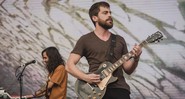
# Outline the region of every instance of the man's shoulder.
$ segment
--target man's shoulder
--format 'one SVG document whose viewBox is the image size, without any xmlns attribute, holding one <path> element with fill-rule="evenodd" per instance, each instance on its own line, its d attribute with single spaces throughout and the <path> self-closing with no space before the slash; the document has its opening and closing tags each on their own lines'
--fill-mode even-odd
<svg viewBox="0 0 185 99">
<path fill-rule="evenodd" d="M 90 33 L 87 33 L 83 35 L 80 37 L 81 39 L 90 38 L 94 35 L 93 32 L 88 32 Z"/>
</svg>

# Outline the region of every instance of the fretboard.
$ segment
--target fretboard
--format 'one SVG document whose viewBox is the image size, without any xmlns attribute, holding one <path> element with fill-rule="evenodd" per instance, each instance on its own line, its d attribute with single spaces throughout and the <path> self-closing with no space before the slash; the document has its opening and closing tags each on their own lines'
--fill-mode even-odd
<svg viewBox="0 0 185 99">
<path fill-rule="evenodd" d="M 118 61 L 117 61 L 111 66 L 107 68 L 106 69 L 107 72 L 112 73 L 120 66 L 131 58 L 135 56 L 134 55 L 132 51 L 129 52 L 121 57 Z M 143 47 L 146 43 L 147 45 L 147 41 L 144 41 L 138 45 L 141 47 Z"/>
</svg>

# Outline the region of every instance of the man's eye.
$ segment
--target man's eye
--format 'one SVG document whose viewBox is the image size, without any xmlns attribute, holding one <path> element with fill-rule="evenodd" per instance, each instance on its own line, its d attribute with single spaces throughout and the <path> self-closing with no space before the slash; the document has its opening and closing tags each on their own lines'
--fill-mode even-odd
<svg viewBox="0 0 185 99">
<path fill-rule="evenodd" d="M 103 13 L 103 14 L 107 14 L 110 13 L 111 15 L 111 12 L 106 11 L 104 12 Z"/>
<path fill-rule="evenodd" d="M 103 12 L 103 14 L 107 14 L 107 12 Z"/>
</svg>

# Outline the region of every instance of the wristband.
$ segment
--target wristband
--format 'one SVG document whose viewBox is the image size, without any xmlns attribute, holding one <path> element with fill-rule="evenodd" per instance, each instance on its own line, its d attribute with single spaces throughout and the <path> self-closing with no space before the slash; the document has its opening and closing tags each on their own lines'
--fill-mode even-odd
<svg viewBox="0 0 185 99">
<path fill-rule="evenodd" d="M 134 61 L 138 62 L 139 61 L 139 57 L 136 58 L 135 56 Z"/>
</svg>

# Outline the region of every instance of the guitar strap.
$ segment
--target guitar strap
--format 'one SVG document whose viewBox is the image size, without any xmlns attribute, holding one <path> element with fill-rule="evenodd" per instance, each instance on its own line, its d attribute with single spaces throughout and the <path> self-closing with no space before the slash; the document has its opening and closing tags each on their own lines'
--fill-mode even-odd
<svg viewBox="0 0 185 99">
<path fill-rule="evenodd" d="M 111 40 L 109 53 L 107 53 L 108 55 L 108 61 L 111 61 L 114 56 L 114 48 L 116 45 L 116 35 L 114 34 L 111 35 Z"/>
</svg>

